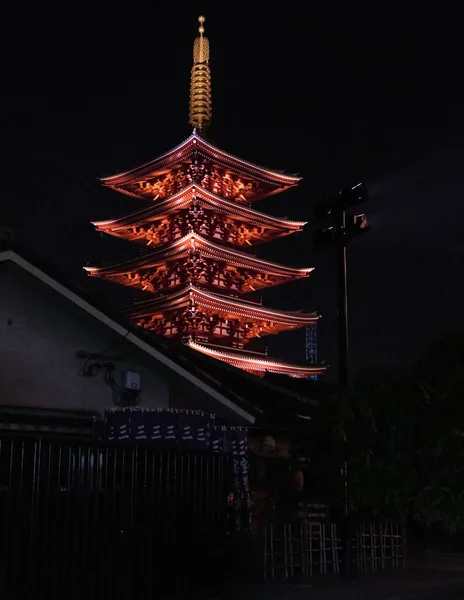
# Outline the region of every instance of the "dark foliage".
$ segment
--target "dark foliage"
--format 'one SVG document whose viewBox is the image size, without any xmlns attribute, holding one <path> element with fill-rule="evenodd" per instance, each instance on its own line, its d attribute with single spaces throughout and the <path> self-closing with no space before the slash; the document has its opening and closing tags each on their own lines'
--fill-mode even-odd
<svg viewBox="0 0 464 600">
<path fill-rule="evenodd" d="M 371 369 L 360 374 L 346 399 L 335 393 L 329 394 L 316 413 L 312 423 L 314 434 L 311 446 L 318 445 L 319 457 L 328 472 L 337 473 L 333 466 L 343 461 L 343 439 L 346 434 L 349 452 L 351 496 L 354 509 L 358 515 L 414 519 L 427 526 L 436 524 L 451 532 L 464 528 L 464 332 L 448 334 L 433 346 L 415 367 L 407 371 L 388 371 L 384 369 Z"/>
</svg>

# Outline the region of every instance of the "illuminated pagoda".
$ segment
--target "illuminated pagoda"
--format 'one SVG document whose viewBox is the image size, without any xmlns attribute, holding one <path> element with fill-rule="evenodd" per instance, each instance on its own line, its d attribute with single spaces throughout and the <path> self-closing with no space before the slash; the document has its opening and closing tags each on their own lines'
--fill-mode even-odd
<svg viewBox="0 0 464 600">
<path fill-rule="evenodd" d="M 147 207 L 122 217 L 93 223 L 98 231 L 147 246 L 146 253 L 138 258 L 110 266 L 86 268 L 90 275 L 142 290 L 149 299 L 136 303 L 127 313 L 134 323 L 152 332 L 181 341 L 198 351 L 262 377 L 266 371 L 304 378 L 322 373 L 326 368 L 315 365 L 296 365 L 272 358 L 265 353 L 251 350 L 248 346 L 251 339 L 316 324 L 319 316 L 314 312 L 292 312 L 267 308 L 251 296 L 264 288 L 309 276 L 313 269 L 288 267 L 258 258 L 249 252 L 252 246 L 301 231 L 305 223 L 271 216 L 252 208 L 257 201 L 296 186 L 301 178 L 264 168 L 222 151 L 208 141 L 206 133 L 212 117 L 209 41 L 204 35 L 204 17 L 200 17 L 199 35 L 194 41 L 194 63 L 191 74 L 190 117 L 193 133 L 176 148 L 137 168 L 101 180 L 105 186 L 148 203 Z"/>
</svg>

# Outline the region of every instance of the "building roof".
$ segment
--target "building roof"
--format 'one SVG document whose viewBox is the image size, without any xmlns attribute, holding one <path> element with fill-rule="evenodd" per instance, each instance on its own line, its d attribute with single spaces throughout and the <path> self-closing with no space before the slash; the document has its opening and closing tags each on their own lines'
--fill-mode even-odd
<svg viewBox="0 0 464 600">
<path fill-rule="evenodd" d="M 238 173 L 265 184 L 269 187 L 265 193 L 261 193 L 259 197 L 267 196 L 284 190 L 298 184 L 300 177 L 293 175 L 288 175 L 280 171 L 267 169 L 263 167 L 239 158 L 216 147 L 202 137 L 195 131 L 180 144 L 171 150 L 144 164 L 131 170 L 114 175 L 101 178 L 102 183 L 106 186 L 114 188 L 127 193 L 125 187 L 141 180 L 155 177 L 172 169 L 189 159 L 193 154 L 211 161 L 220 167 Z M 144 197 L 133 193 L 129 191 L 129 194 L 138 197 Z M 259 199 L 255 196 L 254 200 Z"/>
<path fill-rule="evenodd" d="M 134 276 L 129 281 L 127 274 L 139 273 L 182 258 L 187 258 L 192 251 L 199 252 L 202 259 L 209 259 L 258 273 L 265 273 L 274 277 L 273 283 L 263 280 L 257 281 L 263 287 L 289 281 L 300 278 L 308 277 L 314 269 L 310 267 L 302 268 L 289 267 L 261 259 L 241 251 L 223 245 L 219 245 L 196 233 L 190 233 L 185 236 L 158 249 L 150 254 L 117 264 L 103 267 L 83 267 L 90 275 L 108 278 L 117 283 L 128 285 L 139 285 L 141 281 Z"/>
<path fill-rule="evenodd" d="M 186 208 L 190 206 L 195 202 L 206 208 L 210 208 L 216 212 L 227 215 L 232 219 L 255 225 L 274 229 L 284 234 L 299 231 L 308 223 L 304 221 L 295 221 L 282 217 L 275 217 L 233 201 L 221 197 L 195 184 L 191 184 L 168 198 L 151 203 L 148 207 L 115 219 L 92 222 L 97 229 L 118 236 L 118 230 L 149 223 Z"/>
<path fill-rule="evenodd" d="M 191 348 L 241 369 L 257 375 L 262 375 L 272 369 L 273 373 L 288 375 L 292 377 L 301 378 L 307 378 L 311 376 L 323 374 L 326 370 L 324 366 L 320 365 L 300 365 L 291 363 L 270 357 L 264 354 L 243 350 L 239 350 L 190 341 L 188 344 Z"/>
<path fill-rule="evenodd" d="M 313 398 L 314 385 L 309 381 L 307 387 L 300 383 L 296 384 L 292 378 L 271 375 L 263 379 L 193 350 L 184 345 L 150 333 L 131 325 L 124 316 L 114 312 L 100 300 L 78 288 L 54 269 L 38 260 L 27 249 L 11 242 L 0 244 L 0 264 L 12 262 L 100 321 L 123 338 L 207 394 L 230 411 L 234 412 L 241 421 L 251 424 L 257 420 L 266 421 L 268 415 L 279 415 L 274 417 L 278 422 L 295 419 L 295 415 L 310 414 L 317 403 Z"/>
<path fill-rule="evenodd" d="M 151 319 L 159 317 L 161 318 L 164 312 L 189 306 L 192 299 L 201 310 L 218 312 L 228 316 L 225 318 L 237 318 L 243 321 L 250 321 L 253 325 L 253 329 L 258 328 L 262 331 L 262 335 L 288 330 L 316 323 L 319 318 L 316 312 L 304 313 L 300 311 L 286 311 L 264 307 L 259 303 L 211 292 L 191 284 L 175 292 L 137 303 L 126 312 L 133 319 Z"/>
</svg>

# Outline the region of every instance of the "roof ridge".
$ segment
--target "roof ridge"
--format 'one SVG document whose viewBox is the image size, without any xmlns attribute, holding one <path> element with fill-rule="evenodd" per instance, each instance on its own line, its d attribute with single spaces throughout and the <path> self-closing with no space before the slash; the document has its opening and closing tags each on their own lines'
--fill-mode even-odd
<svg viewBox="0 0 464 600">
<path fill-rule="evenodd" d="M 157 256 L 161 256 L 169 251 L 173 251 L 178 247 L 192 239 L 194 239 L 212 248 L 216 249 L 220 252 L 224 252 L 230 255 L 236 255 L 244 260 L 261 263 L 263 266 L 276 267 L 285 271 L 296 272 L 300 271 L 307 272 L 308 276 L 314 269 L 314 267 L 295 267 L 281 264 L 249 254 L 242 250 L 219 244 L 196 232 L 190 232 L 184 236 L 159 247 L 148 254 L 103 267 L 83 267 L 89 274 L 106 271 L 112 271 L 115 269 L 129 265 L 150 267 L 150 260 Z"/>
<path fill-rule="evenodd" d="M 316 320 L 320 318 L 317 314 L 317 310 L 306 313 L 302 311 L 292 311 L 263 307 L 262 304 L 241 298 L 233 297 L 205 290 L 192 284 L 188 284 L 179 290 L 170 295 L 166 294 L 160 297 L 156 297 L 135 304 L 124 312 L 130 314 L 136 312 L 134 309 L 139 309 L 148 308 L 151 306 L 162 305 L 164 300 L 164 302 L 185 296 L 187 294 L 196 293 L 201 296 L 208 297 L 224 302 L 228 304 L 234 303 L 253 310 L 278 316 L 300 318 L 308 318 Z"/>
<path fill-rule="evenodd" d="M 296 185 L 302 178 L 296 175 L 288 175 L 281 171 L 280 172 L 274 169 L 268 169 L 262 166 L 240 158 L 213 145 L 195 132 L 194 132 L 180 144 L 172 149 L 139 166 L 123 172 L 110 176 L 99 178 L 102 183 L 111 187 L 118 185 L 119 180 L 129 177 L 137 173 L 141 176 L 152 167 L 155 168 L 157 164 L 161 165 L 163 161 L 168 161 L 178 155 L 179 159 L 183 149 L 191 142 L 193 146 L 203 146 L 203 150 L 222 155 L 225 158 L 245 169 L 254 170 L 270 179 L 280 179 L 283 183 L 286 181 L 288 185 Z"/>
<path fill-rule="evenodd" d="M 92 221 L 92 224 L 97 227 L 101 227 L 111 224 L 116 224 L 125 220 L 131 217 L 135 217 L 144 213 L 149 214 L 158 210 L 172 202 L 176 199 L 191 192 L 197 191 L 213 199 L 227 204 L 231 208 L 236 210 L 236 212 L 248 213 L 272 222 L 286 224 L 289 226 L 297 226 L 304 227 L 309 222 L 288 219 L 287 217 L 277 217 L 250 207 L 240 203 L 220 196 L 198 184 L 192 183 L 164 199 L 154 202 L 148 206 L 141 209 L 114 219 L 110 219 L 98 221 Z M 145 199 L 140 197 L 141 201 Z"/>
</svg>

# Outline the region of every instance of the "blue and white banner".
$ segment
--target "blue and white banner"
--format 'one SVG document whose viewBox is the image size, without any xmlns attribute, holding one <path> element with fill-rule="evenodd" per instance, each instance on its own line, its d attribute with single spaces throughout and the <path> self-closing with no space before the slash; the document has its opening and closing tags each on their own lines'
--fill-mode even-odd
<svg viewBox="0 0 464 600">
<path fill-rule="evenodd" d="M 137 442 L 155 444 L 161 444 L 164 448 L 170 447 L 185 451 L 200 451 L 209 449 L 210 434 L 214 421 L 214 416 L 198 411 L 163 410 L 124 409 L 115 409 L 105 411 L 106 437 L 107 441 L 128 442 Z"/>
</svg>

